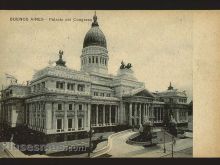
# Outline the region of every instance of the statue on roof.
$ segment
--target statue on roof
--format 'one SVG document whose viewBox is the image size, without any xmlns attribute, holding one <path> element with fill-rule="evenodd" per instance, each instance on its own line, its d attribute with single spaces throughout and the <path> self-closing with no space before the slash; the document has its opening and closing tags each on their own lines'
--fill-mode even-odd
<svg viewBox="0 0 220 165">
<path fill-rule="evenodd" d="M 63 51 L 61 50 L 59 50 L 59 59 L 60 60 L 56 61 L 56 65 L 62 66 L 66 67 L 65 63 L 67 62 L 63 61 L 62 57 L 63 55 Z"/>
<path fill-rule="evenodd" d="M 170 87 L 169 85 L 168 90 L 173 90 L 173 88 L 171 84 L 171 81 L 170 83 Z"/>
<path fill-rule="evenodd" d="M 124 68 L 129 69 L 132 67 L 131 63 L 128 63 L 126 66 L 125 64 L 122 60 L 121 64 L 120 69 L 126 69 Z"/>
<path fill-rule="evenodd" d="M 130 69 L 132 67 L 131 63 L 128 63 L 125 67 L 125 68 Z"/>
<path fill-rule="evenodd" d="M 120 69 L 125 69 L 125 65 L 123 61 L 121 61 L 121 64 Z"/>
</svg>

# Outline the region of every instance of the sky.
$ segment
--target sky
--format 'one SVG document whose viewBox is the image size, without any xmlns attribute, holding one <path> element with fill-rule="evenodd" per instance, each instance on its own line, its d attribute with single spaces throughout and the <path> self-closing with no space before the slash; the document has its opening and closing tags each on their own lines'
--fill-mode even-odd
<svg viewBox="0 0 220 165">
<path fill-rule="evenodd" d="M 192 101 L 193 59 L 193 16 L 192 12 L 184 11 L 113 11 L 100 11 L 96 11 L 98 19 L 99 26 L 105 35 L 107 42 L 107 46 L 109 58 L 108 73 L 116 75 L 122 60 L 126 63 L 131 63 L 136 77 L 139 81 L 144 82 L 147 89 L 153 92 L 166 90 L 170 82 L 172 82 L 173 87 L 181 90 L 185 90 L 189 98 L 188 101 Z M 57 60 L 59 49 L 64 51 L 63 58 L 66 62 L 67 67 L 80 71 L 80 57 L 82 50 L 84 37 L 91 26 L 94 11 L 45 11 L 41 11 L 0 11 L 0 85 L 6 85 L 5 73 L 12 74 L 17 78 L 19 83 L 22 83 L 32 79 L 32 76 L 36 71 L 48 66 L 48 62 Z M 28 18 L 29 21 L 11 21 L 17 18 Z M 44 18 L 44 21 L 30 21 L 31 18 Z M 63 21 L 49 21 L 49 18 L 63 19 Z M 86 19 L 89 21 L 74 21 L 72 20 Z M 71 21 L 64 21 L 70 17 Z"/>
</svg>

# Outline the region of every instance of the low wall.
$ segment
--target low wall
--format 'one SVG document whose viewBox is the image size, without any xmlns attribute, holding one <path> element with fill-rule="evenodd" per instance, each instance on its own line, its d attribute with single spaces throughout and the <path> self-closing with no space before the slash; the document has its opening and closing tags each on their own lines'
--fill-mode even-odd
<svg viewBox="0 0 220 165">
<path fill-rule="evenodd" d="M 117 136 L 123 133 L 131 131 L 131 129 L 127 129 L 129 130 L 126 130 L 113 134 L 108 137 L 108 142 L 106 146 L 99 150 L 92 152 L 90 157 L 93 158 L 100 156 L 107 153 L 111 150 L 112 143 L 112 139 Z"/>
</svg>

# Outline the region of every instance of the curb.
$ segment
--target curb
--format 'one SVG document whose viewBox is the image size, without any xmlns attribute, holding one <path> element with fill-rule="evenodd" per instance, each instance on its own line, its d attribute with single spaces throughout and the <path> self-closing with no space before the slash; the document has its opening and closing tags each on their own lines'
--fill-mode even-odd
<svg viewBox="0 0 220 165">
<path fill-rule="evenodd" d="M 100 149 L 95 152 L 91 153 L 91 158 L 94 158 L 102 155 L 107 153 L 111 150 L 112 146 L 112 138 L 117 136 L 121 134 L 122 133 L 128 132 L 132 130 L 130 129 L 126 130 L 123 130 L 125 131 L 118 132 L 109 136 L 108 138 L 108 142 L 106 146 Z"/>
</svg>

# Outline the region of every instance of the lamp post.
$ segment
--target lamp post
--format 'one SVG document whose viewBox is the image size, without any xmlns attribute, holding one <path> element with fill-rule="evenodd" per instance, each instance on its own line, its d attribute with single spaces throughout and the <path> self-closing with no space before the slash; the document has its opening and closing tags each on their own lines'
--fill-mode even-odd
<svg viewBox="0 0 220 165">
<path fill-rule="evenodd" d="M 165 131 L 166 125 L 164 125 L 164 153 L 166 153 L 165 140 Z"/>
<path fill-rule="evenodd" d="M 92 145 L 92 134 L 93 132 L 91 127 L 90 126 L 89 135 L 89 143 L 88 156 L 90 158 L 91 149 Z"/>
<path fill-rule="evenodd" d="M 173 157 L 173 148 L 174 140 L 174 136 L 172 134 L 172 159 Z"/>
</svg>

